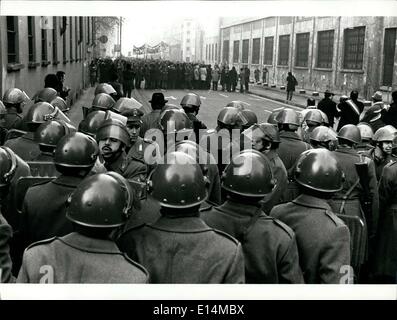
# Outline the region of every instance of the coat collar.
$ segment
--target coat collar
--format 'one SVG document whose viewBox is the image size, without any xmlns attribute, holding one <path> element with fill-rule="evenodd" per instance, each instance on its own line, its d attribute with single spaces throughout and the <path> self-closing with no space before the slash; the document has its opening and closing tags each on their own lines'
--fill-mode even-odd
<svg viewBox="0 0 397 320">
<path fill-rule="evenodd" d="M 285 138 L 297 140 L 302 141 L 302 139 L 298 136 L 296 132 L 288 131 L 281 131 L 280 134 L 280 138 Z"/>
<path fill-rule="evenodd" d="M 149 227 L 160 230 L 180 233 L 184 233 L 201 232 L 208 231 L 212 230 L 203 220 L 198 217 L 177 217 L 161 216 L 155 223 L 148 225 Z"/>
<path fill-rule="evenodd" d="M 225 203 L 220 206 L 215 208 L 215 210 L 216 210 L 227 213 L 231 213 L 235 216 L 254 216 L 258 211 L 259 208 L 260 210 L 260 205 L 256 206 L 233 201 L 233 200 L 228 199 Z"/>
<path fill-rule="evenodd" d="M 64 186 L 75 188 L 81 183 L 84 178 L 72 176 L 60 175 L 59 177 L 53 180 L 52 179 L 52 183 L 59 185 Z"/>
<path fill-rule="evenodd" d="M 116 160 L 110 163 L 106 162 L 104 163 L 105 167 L 108 171 L 114 171 L 119 173 L 123 171 L 125 168 L 125 161 L 127 156 L 125 152 L 126 151 L 123 151 Z"/>
<path fill-rule="evenodd" d="M 88 237 L 76 232 L 74 232 L 64 236 L 57 239 L 69 246 L 80 250 L 88 252 L 105 253 L 121 253 L 117 246 L 113 241 L 109 240 L 93 238 Z"/>
<path fill-rule="evenodd" d="M 338 146 L 336 150 L 334 151 L 336 152 L 348 154 L 352 154 L 357 155 L 357 153 L 356 149 L 346 147 Z"/>
<path fill-rule="evenodd" d="M 329 205 L 325 200 L 312 196 L 306 194 L 302 194 L 292 201 L 295 204 L 307 207 L 322 209 L 330 211 L 332 211 L 331 207 Z"/>
</svg>

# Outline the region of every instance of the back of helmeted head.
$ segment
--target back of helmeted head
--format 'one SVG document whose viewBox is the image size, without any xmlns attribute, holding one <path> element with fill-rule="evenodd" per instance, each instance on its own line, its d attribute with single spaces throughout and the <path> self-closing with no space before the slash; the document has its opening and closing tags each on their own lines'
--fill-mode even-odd
<svg viewBox="0 0 397 320">
<path fill-rule="evenodd" d="M 131 210 L 133 203 L 133 192 L 127 180 L 119 174 L 115 172 L 109 172 L 107 173 L 100 173 L 84 179 L 78 186 L 69 198 L 67 203 L 66 216 L 69 220 L 81 226 L 91 228 L 115 228 L 124 224 L 131 214 Z"/>
<path fill-rule="evenodd" d="M 60 139 L 55 149 L 54 158 L 54 162 L 56 166 L 58 171 L 63 172 L 62 169 L 85 169 L 90 170 L 94 165 L 97 159 L 99 152 L 99 148 L 95 140 L 91 137 L 80 132 L 76 132 L 71 134 L 66 135 Z"/>
<path fill-rule="evenodd" d="M 165 154 L 164 163 L 157 165 L 149 179 L 149 184 L 152 191 L 152 195 L 163 207 L 174 208 L 188 208 L 197 206 L 206 200 L 207 195 L 205 185 L 205 180 L 200 166 L 193 157 L 183 152 L 178 151 Z"/>
<path fill-rule="evenodd" d="M 303 152 L 298 159 L 295 168 L 295 179 L 298 184 L 310 190 L 325 193 L 332 193 L 340 191 L 343 188 L 344 174 L 337 160 L 331 151 L 322 148 L 320 149 L 311 149 Z"/>
<path fill-rule="evenodd" d="M 243 150 L 232 158 L 231 163 L 227 165 L 222 175 L 222 188 L 229 192 L 240 196 L 262 198 L 271 192 L 275 184 L 270 163 L 268 159 L 260 152 L 255 150 L 250 149 L 248 150 Z"/>
</svg>

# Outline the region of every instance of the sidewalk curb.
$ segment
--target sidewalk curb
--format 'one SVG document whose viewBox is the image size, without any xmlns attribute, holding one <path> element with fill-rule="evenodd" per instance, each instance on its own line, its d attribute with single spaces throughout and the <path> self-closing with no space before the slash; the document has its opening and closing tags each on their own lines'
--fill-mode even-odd
<svg viewBox="0 0 397 320">
<path fill-rule="evenodd" d="M 306 107 L 298 103 L 291 101 L 287 101 L 283 99 L 279 98 L 275 98 L 267 95 L 265 94 L 260 93 L 252 91 L 250 91 L 250 93 L 267 99 L 272 100 L 286 104 L 290 104 L 296 107 L 298 107 L 303 109 L 307 108 Z"/>
</svg>

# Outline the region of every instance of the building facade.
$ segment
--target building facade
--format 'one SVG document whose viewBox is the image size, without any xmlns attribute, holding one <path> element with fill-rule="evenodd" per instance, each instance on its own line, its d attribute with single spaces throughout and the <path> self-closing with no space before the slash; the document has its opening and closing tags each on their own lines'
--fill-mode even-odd
<svg viewBox="0 0 397 320">
<path fill-rule="evenodd" d="M 236 22 L 224 21 L 220 29 L 220 61 L 224 64 L 233 65 L 237 68 L 248 66 L 253 76 L 253 69 L 267 70 L 267 83 L 279 86 L 285 85 L 288 70 L 294 74 L 298 82 L 298 87 L 308 90 L 323 92 L 327 89 L 340 94 L 347 94 L 353 89 L 358 89 L 362 97 L 369 98 L 377 89 L 389 93 L 397 88 L 397 60 L 396 41 L 397 17 L 292 17 L 284 16 L 258 18 Z"/>
<path fill-rule="evenodd" d="M 191 19 L 183 20 L 182 27 L 182 60 L 185 62 L 202 62 L 202 46 L 204 38 L 204 34 L 199 24 L 196 20 Z"/>
<path fill-rule="evenodd" d="M 22 89 L 31 97 L 39 90 L 44 88 L 44 78 L 48 74 L 63 70 L 66 74 L 65 85 L 71 89 L 68 98 L 68 105 L 72 104 L 89 84 L 89 63 L 94 57 L 94 48 L 96 37 L 94 30 L 94 17 L 51 17 L 29 16 L 0 16 L 0 61 L 1 65 L 0 74 L 0 91 L 1 97 L 8 88 L 16 87 Z"/>
<path fill-rule="evenodd" d="M 219 47 L 219 36 L 210 36 L 204 38 L 203 51 L 203 59 L 206 65 L 207 64 L 212 64 L 210 65 L 218 64 L 219 62 L 218 45 Z"/>
</svg>

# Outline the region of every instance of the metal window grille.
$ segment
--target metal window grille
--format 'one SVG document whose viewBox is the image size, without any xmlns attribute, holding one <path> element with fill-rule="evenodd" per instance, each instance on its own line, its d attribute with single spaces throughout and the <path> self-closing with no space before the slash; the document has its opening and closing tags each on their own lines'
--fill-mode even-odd
<svg viewBox="0 0 397 320">
<path fill-rule="evenodd" d="M 248 63 L 249 49 L 249 39 L 244 39 L 242 45 L 242 63 Z"/>
<path fill-rule="evenodd" d="M 272 65 L 273 61 L 273 57 L 274 41 L 274 37 L 272 36 L 270 37 L 265 37 L 265 46 L 264 51 L 265 49 L 264 56 L 264 64 L 268 65 Z"/>
<path fill-rule="evenodd" d="M 333 51 L 334 43 L 334 30 L 328 30 L 326 31 L 319 31 L 318 34 L 318 38 L 317 45 L 318 43 L 317 56 L 317 67 L 322 68 L 332 68 Z"/>
<path fill-rule="evenodd" d="M 255 38 L 254 40 L 253 38 L 252 51 L 252 64 L 259 64 L 260 52 L 260 38 Z"/>
<path fill-rule="evenodd" d="M 7 16 L 7 51 L 8 63 L 14 63 L 18 61 L 18 54 L 17 37 L 18 29 L 17 24 L 18 18 L 14 16 Z"/>
<path fill-rule="evenodd" d="M 308 65 L 308 61 L 309 43 L 310 33 L 302 33 L 296 35 L 296 53 L 295 66 L 303 67 L 307 67 Z"/>
<path fill-rule="evenodd" d="M 239 59 L 239 52 L 240 42 L 241 41 L 238 40 L 234 41 L 233 46 L 233 61 L 234 63 L 238 63 Z"/>
<path fill-rule="evenodd" d="M 28 16 L 28 60 L 30 62 L 34 62 L 35 60 L 35 36 L 34 17 L 30 16 Z"/>
<path fill-rule="evenodd" d="M 365 27 L 354 27 L 356 28 L 348 29 L 344 29 L 344 65 L 343 63 L 345 69 L 362 69 L 363 65 L 364 39 L 365 41 Z"/>
<path fill-rule="evenodd" d="M 281 35 L 283 36 L 279 36 L 279 48 L 278 61 L 278 65 L 288 65 L 289 55 L 290 35 Z"/>
</svg>

